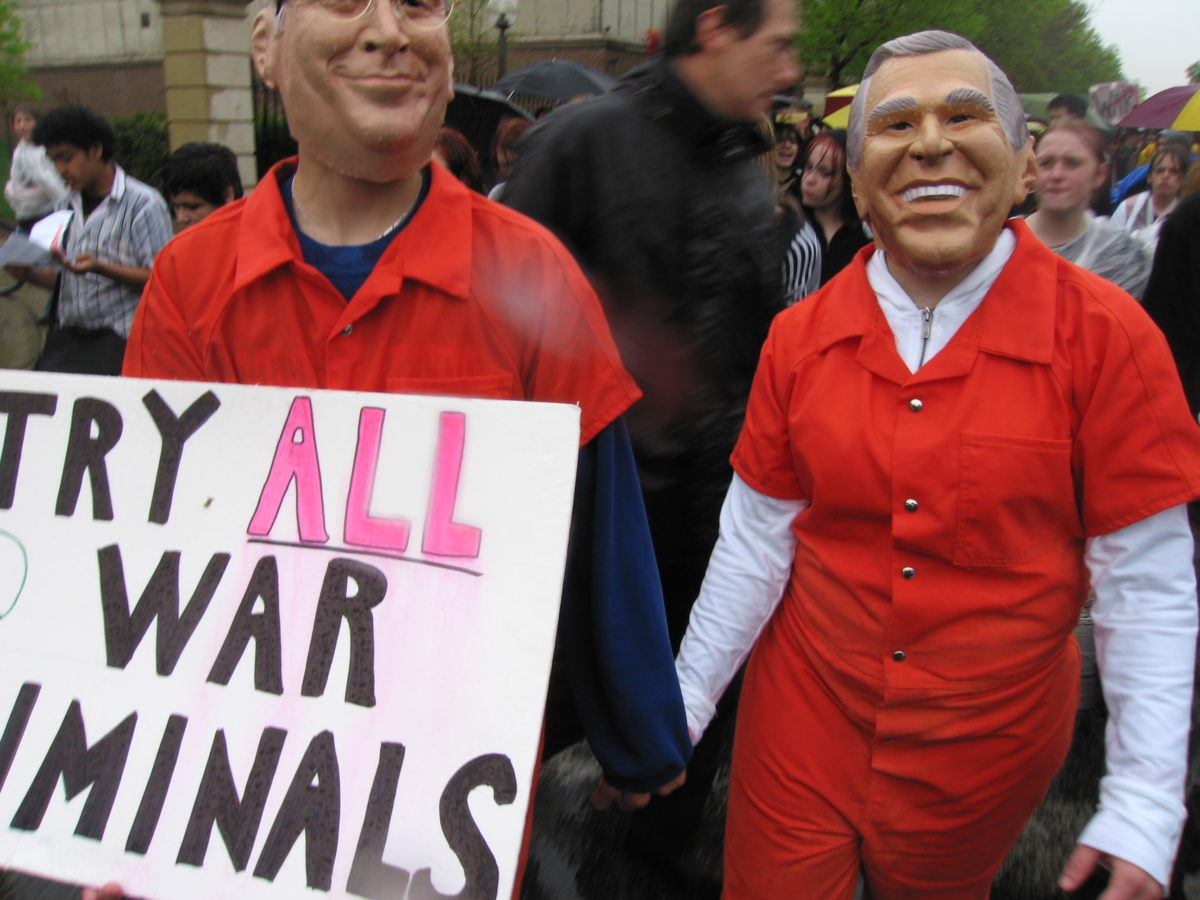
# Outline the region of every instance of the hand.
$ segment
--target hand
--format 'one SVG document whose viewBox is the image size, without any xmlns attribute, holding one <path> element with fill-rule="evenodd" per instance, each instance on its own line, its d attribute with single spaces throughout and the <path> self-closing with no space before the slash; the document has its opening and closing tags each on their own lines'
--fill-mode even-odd
<svg viewBox="0 0 1200 900">
<path fill-rule="evenodd" d="M 602 777 L 590 796 L 591 807 L 599 811 L 607 810 L 615 801 L 621 811 L 628 812 L 645 807 L 650 801 L 652 794 L 623 791 L 612 786 Z M 671 781 L 659 788 L 654 793 L 660 796 L 665 796 L 681 786 L 686 781 L 686 770 Z M 100 900 L 108 900 L 108 898 L 100 898 Z"/>
<path fill-rule="evenodd" d="M 65 268 L 74 273 L 79 274 L 83 274 L 91 272 L 99 272 L 102 274 L 100 261 L 92 255 L 84 253 L 77 256 L 73 259 L 69 259 L 64 256 L 59 256 Z"/>
<path fill-rule="evenodd" d="M 82 888 L 80 900 L 126 900 L 123 890 L 120 885 L 111 882 L 100 888 L 92 888 L 88 887 Z"/>
<path fill-rule="evenodd" d="M 1160 900 L 1164 896 L 1162 886 L 1147 872 L 1130 862 L 1104 853 L 1094 848 L 1080 844 L 1075 850 L 1065 866 L 1057 885 L 1064 891 L 1075 891 L 1089 878 L 1098 863 L 1110 871 L 1109 885 L 1097 900 Z"/>
<path fill-rule="evenodd" d="M 4 265 L 5 271 L 14 279 L 20 281 L 28 281 L 31 273 L 31 267 L 23 265 L 10 265 Z"/>
</svg>

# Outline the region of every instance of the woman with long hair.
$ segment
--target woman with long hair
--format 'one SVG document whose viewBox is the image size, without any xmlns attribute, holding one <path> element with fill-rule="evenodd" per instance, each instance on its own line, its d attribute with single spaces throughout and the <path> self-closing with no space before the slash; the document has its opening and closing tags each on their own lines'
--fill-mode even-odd
<svg viewBox="0 0 1200 900">
<path fill-rule="evenodd" d="M 816 135 L 804 150 L 801 180 L 802 205 L 807 218 L 812 222 L 821 247 L 821 267 L 820 284 L 824 284 L 847 265 L 860 248 L 870 241 L 857 214 L 849 186 L 849 179 L 846 167 L 846 139 L 844 131 L 837 130 Z"/>
<path fill-rule="evenodd" d="M 1158 148 L 1151 163 L 1148 179 L 1149 190 L 1125 199 L 1113 214 L 1112 219 L 1113 224 L 1130 232 L 1142 242 L 1152 257 L 1162 221 L 1178 204 L 1183 177 L 1188 168 L 1190 160 L 1186 150 L 1174 144 L 1166 144 Z"/>
<path fill-rule="evenodd" d="M 799 182 L 795 169 L 798 154 L 797 137 L 794 127 L 787 123 L 772 123 L 765 115 L 759 122 L 764 139 L 772 147 L 759 158 L 771 196 L 780 242 L 784 249 L 784 302 L 788 307 L 820 288 L 821 245 L 813 226 L 806 217 L 799 201 Z"/>
<path fill-rule="evenodd" d="M 1037 173 L 1035 186 L 1039 208 L 1026 219 L 1028 226 L 1041 241 L 1062 257 L 1111 281 L 1140 299 L 1149 274 L 1150 260 L 1142 245 L 1129 233 L 1103 218 L 1094 216 L 1090 209 L 1093 193 L 1106 184 L 1107 167 L 1099 133 L 1083 122 L 1064 121 L 1048 127 L 1036 148 Z"/>
</svg>

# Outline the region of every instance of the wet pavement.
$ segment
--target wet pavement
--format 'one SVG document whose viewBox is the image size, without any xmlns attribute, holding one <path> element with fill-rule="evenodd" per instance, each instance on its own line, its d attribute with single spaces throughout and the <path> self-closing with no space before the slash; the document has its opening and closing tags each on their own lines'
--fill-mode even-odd
<svg viewBox="0 0 1200 900">
<path fill-rule="evenodd" d="M 535 832 L 520 900 L 701 900 L 719 896 L 721 848 L 727 770 L 719 774 L 696 845 L 685 862 L 699 881 L 686 881 L 665 868 L 631 851 L 626 844 L 629 817 L 616 811 L 594 812 L 587 799 L 600 771 L 585 746 L 579 745 L 559 755 L 544 767 L 535 802 Z M 1103 735 L 1106 718 L 1101 708 L 1081 712 L 1071 753 L 1043 803 L 1006 861 L 993 886 L 992 900 L 1059 900 L 1068 896 L 1056 887 L 1057 878 L 1094 806 L 1103 769 Z M 1101 892 L 1097 883 L 1071 896 L 1077 900 L 1091 900 Z M 1189 880 L 1183 893 L 1187 900 L 1200 900 L 1200 886 Z M 778 900 L 810 900 L 801 885 L 793 896 Z"/>
</svg>

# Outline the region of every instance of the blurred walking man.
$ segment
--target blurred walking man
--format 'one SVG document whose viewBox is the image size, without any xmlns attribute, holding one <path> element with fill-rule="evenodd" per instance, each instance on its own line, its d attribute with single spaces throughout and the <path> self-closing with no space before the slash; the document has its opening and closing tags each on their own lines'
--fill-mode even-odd
<svg viewBox="0 0 1200 900">
<path fill-rule="evenodd" d="M 549 226 L 575 254 L 600 296 L 625 363 L 646 396 L 630 414 L 630 427 L 664 589 L 673 643 L 680 641 L 716 535 L 720 505 L 732 473 L 728 461 L 741 421 L 759 351 L 772 316 L 782 307 L 782 260 L 767 185 L 757 159 L 768 148 L 756 123 L 770 107 L 773 97 L 800 77 L 793 53 L 794 12 L 789 0 L 678 0 L 670 15 L 662 54 L 629 74 L 612 93 L 553 113 L 527 135 L 503 201 Z M 636 846 L 675 864 L 685 860 L 717 765 L 722 735 L 716 732 L 698 748 L 684 789 L 635 818 L 632 838 Z M 547 752 L 574 738 L 568 722 L 549 710 Z M 731 707 L 721 721 L 732 721 Z"/>
</svg>

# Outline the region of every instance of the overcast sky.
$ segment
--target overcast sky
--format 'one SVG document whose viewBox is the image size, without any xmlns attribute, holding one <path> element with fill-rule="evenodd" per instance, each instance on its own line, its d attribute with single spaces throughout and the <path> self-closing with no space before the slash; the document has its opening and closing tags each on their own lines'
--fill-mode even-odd
<svg viewBox="0 0 1200 900">
<path fill-rule="evenodd" d="M 1092 0 L 1092 25 L 1105 43 L 1116 44 L 1120 51 L 1125 77 L 1146 87 L 1148 96 L 1169 87 L 1187 83 L 1186 68 L 1200 59 L 1200 0 Z"/>
</svg>

